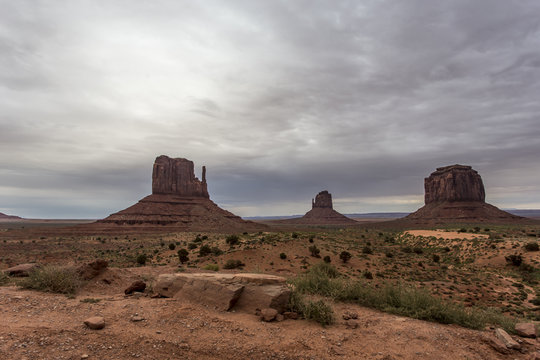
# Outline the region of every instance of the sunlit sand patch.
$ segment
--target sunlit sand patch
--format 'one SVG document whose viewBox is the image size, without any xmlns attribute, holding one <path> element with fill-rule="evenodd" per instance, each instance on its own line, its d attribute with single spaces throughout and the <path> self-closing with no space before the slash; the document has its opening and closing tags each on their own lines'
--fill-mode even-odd
<svg viewBox="0 0 540 360">
<path fill-rule="evenodd" d="M 404 233 L 409 234 L 415 236 L 432 237 L 433 236 L 437 238 L 450 239 L 448 240 L 457 239 L 475 239 L 473 238 L 482 239 L 487 239 L 489 235 L 472 233 L 454 232 L 450 232 L 442 230 L 409 230 Z"/>
</svg>

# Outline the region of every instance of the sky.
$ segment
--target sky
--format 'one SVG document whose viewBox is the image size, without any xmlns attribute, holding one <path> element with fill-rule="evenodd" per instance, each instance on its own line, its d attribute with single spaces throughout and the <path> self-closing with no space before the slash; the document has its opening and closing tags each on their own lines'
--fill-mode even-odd
<svg viewBox="0 0 540 360">
<path fill-rule="evenodd" d="M 319 191 L 328 190 L 333 196 L 335 209 L 344 213 L 413 211 L 423 205 L 423 179 L 438 167 L 454 164 L 470 165 L 483 176 L 487 201 L 502 208 L 540 209 L 540 2 L 536 0 L 365 0 L 361 1 L 273 0 L 137 1 L 119 0 L 0 0 L 0 212 L 32 218 L 101 218 L 125 208 L 151 193 L 152 161 L 161 154 L 194 160 L 197 176 L 205 164 L 211 200 L 240 216 L 303 214 L 311 208 L 311 200 Z"/>
</svg>

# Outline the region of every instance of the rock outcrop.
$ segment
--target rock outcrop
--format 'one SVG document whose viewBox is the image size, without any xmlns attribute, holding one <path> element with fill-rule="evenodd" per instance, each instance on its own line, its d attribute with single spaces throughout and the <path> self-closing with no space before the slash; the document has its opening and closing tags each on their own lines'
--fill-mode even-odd
<svg viewBox="0 0 540 360">
<path fill-rule="evenodd" d="M 21 220 L 22 218 L 17 216 L 9 215 L 3 214 L 5 213 L 0 213 L 0 220 Z"/>
<path fill-rule="evenodd" d="M 239 274 L 209 273 L 179 273 L 175 274 L 160 274 L 153 290 L 162 297 L 173 297 L 180 300 L 192 302 L 218 309 L 222 311 L 235 310 L 250 313 L 254 313 L 256 309 L 271 308 L 281 313 L 286 310 L 290 294 L 290 290 L 286 284 L 285 278 L 272 275 L 243 273 Z"/>
<path fill-rule="evenodd" d="M 172 230 L 181 231 L 241 231 L 260 230 L 264 225 L 257 224 L 243 219 L 219 207 L 210 200 L 206 180 L 206 167 L 202 167 L 202 181 L 195 176 L 193 161 L 182 158 L 171 158 L 163 155 L 156 158 L 153 168 L 152 181 L 152 194 L 142 199 L 134 205 L 87 226 L 80 226 L 110 232 L 118 231 L 125 232 L 130 230 L 143 231 L 168 231 Z"/>
<path fill-rule="evenodd" d="M 425 206 L 404 218 L 417 223 L 437 223 L 460 222 L 497 222 L 514 221 L 522 218 L 503 211 L 485 202 L 485 192 L 482 180 L 479 174 L 469 166 L 456 165 L 437 168 L 424 182 L 425 192 Z"/>
<path fill-rule="evenodd" d="M 284 220 L 275 221 L 276 223 L 285 224 L 291 224 L 334 225 L 352 225 L 358 223 L 354 220 L 349 218 L 334 210 L 332 202 L 332 196 L 328 191 L 324 190 L 316 195 L 315 199 L 312 199 L 312 209 L 306 213 L 303 217 Z"/>
</svg>

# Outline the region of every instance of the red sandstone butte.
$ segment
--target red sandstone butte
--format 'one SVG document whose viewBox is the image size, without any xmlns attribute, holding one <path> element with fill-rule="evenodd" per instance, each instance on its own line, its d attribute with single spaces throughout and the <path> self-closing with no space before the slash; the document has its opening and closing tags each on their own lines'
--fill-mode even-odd
<svg viewBox="0 0 540 360">
<path fill-rule="evenodd" d="M 357 224 L 356 221 L 345 216 L 333 209 L 332 196 L 327 190 L 319 192 L 313 200 L 312 198 L 312 209 L 303 216 L 304 217 L 277 221 L 278 223 L 293 224 L 308 224 L 331 225 L 348 225 Z"/>
<path fill-rule="evenodd" d="M 453 221 L 458 222 L 495 222 L 514 221 L 522 218 L 503 211 L 485 202 L 485 192 L 482 180 L 477 171 L 473 170 L 471 166 L 465 166 L 456 164 L 439 168 L 424 180 L 425 194 L 425 206 L 404 218 L 418 222 L 431 222 L 440 223 Z"/>
<path fill-rule="evenodd" d="M 109 230 L 113 231 L 134 229 L 152 231 L 161 229 L 165 231 L 173 230 L 184 231 L 214 231 L 257 230 L 265 226 L 244 220 L 228 211 L 222 209 L 210 200 L 206 179 L 206 168 L 202 166 L 202 181 L 195 176 L 193 162 L 183 158 L 172 158 L 163 155 L 157 157 L 153 166 L 152 183 L 152 194 L 142 199 L 133 206 L 113 214 L 88 226 L 100 230 Z"/>
</svg>

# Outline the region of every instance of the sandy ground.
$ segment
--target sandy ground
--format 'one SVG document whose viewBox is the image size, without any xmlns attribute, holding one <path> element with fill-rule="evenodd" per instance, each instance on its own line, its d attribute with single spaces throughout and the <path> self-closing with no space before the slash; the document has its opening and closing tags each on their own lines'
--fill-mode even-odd
<svg viewBox="0 0 540 360">
<path fill-rule="evenodd" d="M 335 310 L 339 317 L 347 310 L 358 313 L 357 328 L 348 328 L 340 318 L 336 325 L 324 328 L 315 323 L 302 320 L 290 320 L 268 323 L 261 322 L 255 315 L 232 312 L 221 312 L 172 299 L 131 296 L 124 296 L 117 287 L 114 295 L 95 294 L 96 286 L 72 299 L 64 296 L 17 289 L 12 286 L 0 288 L 0 359 L 7 359 L 165 359 L 413 359 L 526 359 L 530 355 L 514 351 L 508 356 L 496 352 L 482 339 L 493 336 L 493 331 L 476 331 L 390 315 L 351 305 L 337 304 Z M 97 315 L 104 316 L 107 326 L 101 330 L 89 330 L 83 324 L 83 319 Z M 529 353 L 540 347 L 536 340 L 529 340 L 521 346 Z M 100 300 L 95 304 L 80 301 L 88 298 Z M 145 319 L 137 322 L 131 320 L 134 315 Z"/>
<path fill-rule="evenodd" d="M 468 240 L 476 238 L 479 239 L 486 239 L 490 237 L 484 234 L 466 233 L 460 232 L 456 232 L 440 230 L 409 230 L 404 233 L 410 234 L 414 236 L 418 236 L 429 237 L 433 236 L 437 238 L 441 238 L 449 240 L 458 239 L 468 239 Z"/>
</svg>

